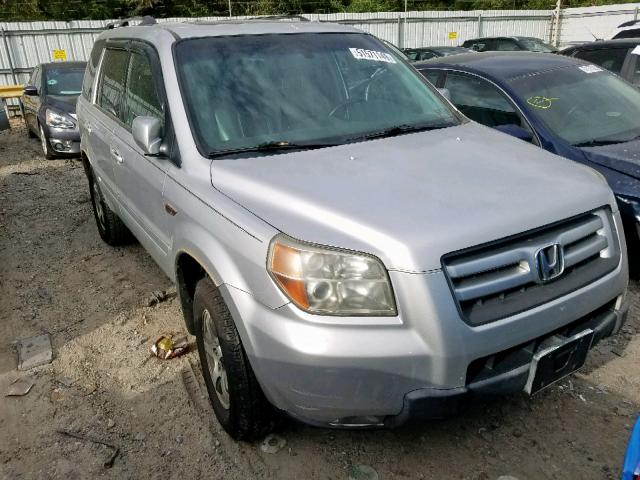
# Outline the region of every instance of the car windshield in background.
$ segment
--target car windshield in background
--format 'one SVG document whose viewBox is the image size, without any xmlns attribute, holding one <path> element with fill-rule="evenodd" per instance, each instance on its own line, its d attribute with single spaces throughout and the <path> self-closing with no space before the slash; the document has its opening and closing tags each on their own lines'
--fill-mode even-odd
<svg viewBox="0 0 640 480">
<path fill-rule="evenodd" d="M 630 141 L 640 135 L 638 120 L 640 116 L 640 92 L 614 75 L 594 65 L 572 65 L 572 66 L 518 78 L 511 81 L 512 87 L 523 101 L 527 103 L 533 113 L 547 125 L 550 130 L 569 143 L 576 146 L 592 146 Z"/>
<path fill-rule="evenodd" d="M 46 94 L 51 95 L 80 95 L 84 73 L 84 69 L 78 69 L 64 68 L 56 69 L 45 69 L 46 81 Z"/>
<path fill-rule="evenodd" d="M 519 38 L 518 41 L 529 51 L 547 53 L 552 53 L 558 50 L 557 49 L 535 38 Z"/>
<path fill-rule="evenodd" d="M 281 34 L 202 38 L 182 41 L 176 45 L 177 70 L 181 78 L 181 87 L 194 133 L 203 152 L 212 154 L 261 147 L 295 147 L 331 145 L 373 137 L 398 134 L 410 131 L 451 126 L 459 123 L 457 116 L 419 77 L 378 40 L 366 34 Z"/>
<path fill-rule="evenodd" d="M 471 50 L 463 47 L 437 47 L 437 52 L 443 56 L 447 56 L 465 53 L 469 53 L 474 51 Z"/>
</svg>

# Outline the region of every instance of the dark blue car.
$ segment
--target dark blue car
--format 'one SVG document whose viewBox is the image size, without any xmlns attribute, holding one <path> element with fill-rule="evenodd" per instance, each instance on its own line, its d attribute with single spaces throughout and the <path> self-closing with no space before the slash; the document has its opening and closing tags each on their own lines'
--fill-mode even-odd
<svg viewBox="0 0 640 480">
<path fill-rule="evenodd" d="M 438 88 L 448 90 L 452 103 L 470 119 L 530 142 L 556 154 L 592 167 L 606 177 L 617 198 L 621 211 L 630 252 L 636 250 L 639 241 L 640 211 L 640 92 L 615 75 L 601 68 L 578 59 L 550 54 L 519 52 L 488 52 L 440 58 L 414 64 L 417 69 Z"/>
<path fill-rule="evenodd" d="M 621 480 L 640 480 L 640 417 L 639 417 L 632 432 L 629 443 L 623 467 L 623 472 Z"/>
</svg>

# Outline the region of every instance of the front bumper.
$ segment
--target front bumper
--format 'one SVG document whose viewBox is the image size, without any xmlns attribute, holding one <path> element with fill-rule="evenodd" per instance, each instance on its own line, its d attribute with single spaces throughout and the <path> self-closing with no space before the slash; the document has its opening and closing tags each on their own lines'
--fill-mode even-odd
<svg viewBox="0 0 640 480">
<path fill-rule="evenodd" d="M 403 408 L 399 415 L 387 417 L 384 421 L 385 426 L 392 427 L 404 424 L 409 420 L 421 420 L 441 418 L 445 418 L 454 414 L 479 397 L 522 392 L 528 379 L 531 361 L 534 351 L 530 351 L 528 343 L 517 347 L 506 353 L 501 352 L 500 361 L 510 363 L 509 368 L 502 372 L 469 382 L 466 386 L 447 390 L 427 389 L 416 390 L 405 395 Z M 609 336 L 618 331 L 625 322 L 628 314 L 628 303 L 623 303 L 619 309 L 611 308 L 605 308 L 595 313 L 577 321 L 566 330 L 557 333 L 571 335 L 590 327 L 594 332 L 593 341 L 590 348 L 594 347 L 600 340 Z M 536 343 L 551 335 L 546 335 L 536 340 Z"/>
<path fill-rule="evenodd" d="M 79 154 L 81 150 L 80 147 L 80 134 L 78 129 L 63 129 L 48 127 L 48 131 L 46 132 L 50 147 L 58 154 Z"/>
<path fill-rule="evenodd" d="M 441 272 L 418 274 L 391 271 L 390 276 L 397 296 L 399 315 L 395 317 L 340 318 L 306 314 L 289 303 L 275 310 L 264 306 L 248 293 L 225 284 L 219 287 L 234 319 L 255 374 L 267 397 L 273 405 L 293 417 L 310 424 L 342 427 L 374 425 L 399 425 L 411 417 L 438 418 L 457 408 L 466 399 L 477 394 L 500 393 L 522 390 L 529 361 L 492 379 L 476 375 L 478 363 L 493 355 L 515 349 L 581 321 L 589 321 L 607 311 L 598 339 L 616 332 L 626 315 L 622 300 L 628 281 L 627 261 L 624 254 L 616 269 L 590 284 L 552 301 L 511 317 L 474 327 L 464 323 L 457 311 L 445 275 Z"/>
</svg>

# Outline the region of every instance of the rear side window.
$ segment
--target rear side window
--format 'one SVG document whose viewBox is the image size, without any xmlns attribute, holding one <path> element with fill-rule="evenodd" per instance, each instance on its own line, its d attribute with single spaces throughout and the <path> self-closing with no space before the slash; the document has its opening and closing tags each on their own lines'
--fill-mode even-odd
<svg viewBox="0 0 640 480">
<path fill-rule="evenodd" d="M 123 117 L 126 124 L 130 127 L 134 119 L 138 116 L 152 116 L 157 118 L 164 122 L 164 116 L 161 102 L 160 101 L 155 86 L 151 64 L 148 56 L 142 53 L 132 52 L 130 62 L 128 73 L 127 84 L 123 109 L 124 113 Z"/>
<path fill-rule="evenodd" d="M 88 100 L 91 100 L 93 91 L 93 87 L 95 75 L 102 52 L 104 45 L 104 41 L 99 41 L 94 44 L 89 61 L 87 63 L 82 86 L 82 96 Z"/>
<path fill-rule="evenodd" d="M 593 63 L 617 74 L 621 72 L 629 47 L 619 48 L 603 49 L 579 51 L 573 56 L 592 63 Z"/>
<path fill-rule="evenodd" d="M 97 103 L 104 110 L 117 118 L 121 118 L 121 105 L 124 94 L 124 87 L 127 70 L 127 66 L 129 54 L 123 50 L 107 48 L 104 55 L 99 83 Z"/>
</svg>

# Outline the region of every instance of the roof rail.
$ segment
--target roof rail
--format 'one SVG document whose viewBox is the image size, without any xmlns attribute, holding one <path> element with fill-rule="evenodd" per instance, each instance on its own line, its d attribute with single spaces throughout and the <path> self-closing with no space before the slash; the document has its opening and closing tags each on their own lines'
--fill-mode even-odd
<svg viewBox="0 0 640 480">
<path fill-rule="evenodd" d="M 251 22 L 288 20 L 297 20 L 303 22 L 310 22 L 311 20 L 300 14 L 288 15 L 287 13 L 282 15 L 270 15 L 238 18 L 230 17 L 229 19 L 209 20 L 196 20 L 189 23 L 198 24 L 213 25 L 220 24 L 229 24 Z"/>
<path fill-rule="evenodd" d="M 619 28 L 626 27 L 636 25 L 634 24 L 640 23 L 640 20 L 630 20 L 632 21 L 628 21 L 621 24 L 616 28 Z"/>
<path fill-rule="evenodd" d="M 151 16 L 145 15 L 147 16 L 139 16 L 122 19 L 107 25 L 107 29 L 112 29 L 122 27 L 130 26 L 131 22 L 140 20 L 139 26 L 146 26 L 155 25 L 157 22 L 155 18 Z"/>
</svg>

